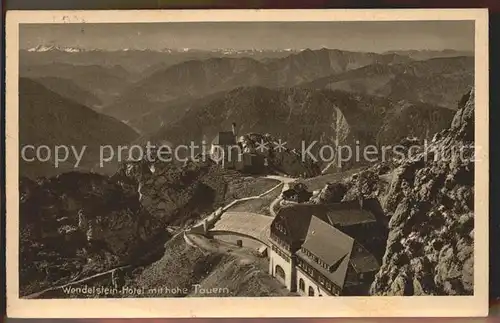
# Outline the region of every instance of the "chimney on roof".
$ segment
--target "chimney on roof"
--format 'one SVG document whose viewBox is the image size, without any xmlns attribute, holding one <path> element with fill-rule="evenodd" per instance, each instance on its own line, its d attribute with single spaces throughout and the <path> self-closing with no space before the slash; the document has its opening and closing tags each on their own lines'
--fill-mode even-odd
<svg viewBox="0 0 500 323">
<path fill-rule="evenodd" d="M 236 133 L 236 123 L 233 122 L 232 125 L 232 131 L 234 137 L 235 135 L 235 138 L 237 134 Z"/>
<path fill-rule="evenodd" d="M 363 196 L 360 195 L 359 197 L 359 201 L 360 209 L 363 209 L 363 204 L 364 200 Z"/>
</svg>

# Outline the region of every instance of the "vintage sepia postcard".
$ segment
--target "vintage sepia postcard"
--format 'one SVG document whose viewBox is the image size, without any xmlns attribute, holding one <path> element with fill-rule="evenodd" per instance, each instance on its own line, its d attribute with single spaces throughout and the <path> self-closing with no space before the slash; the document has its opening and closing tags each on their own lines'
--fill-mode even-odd
<svg viewBox="0 0 500 323">
<path fill-rule="evenodd" d="M 9 317 L 131 317 L 309 317 L 484 316 L 488 312 L 488 10 L 428 10 L 211 10 L 141 11 L 13 11 L 7 13 L 6 130 L 7 160 L 7 245 L 8 313 Z"/>
</svg>

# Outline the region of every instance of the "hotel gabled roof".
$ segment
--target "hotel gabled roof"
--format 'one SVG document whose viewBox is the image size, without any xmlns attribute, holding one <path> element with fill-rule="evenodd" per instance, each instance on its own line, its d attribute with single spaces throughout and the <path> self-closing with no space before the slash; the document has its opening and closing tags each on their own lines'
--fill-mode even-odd
<svg viewBox="0 0 500 323">
<path fill-rule="evenodd" d="M 311 266 L 320 272 L 331 281 L 342 289 L 347 275 L 352 250 L 355 240 L 327 223 L 314 216 L 313 215 L 305 241 L 302 247 L 326 264 L 328 268 L 325 268 L 315 261 L 301 250 L 297 252 L 297 255 L 307 262 Z"/>
<path fill-rule="evenodd" d="M 291 241 L 303 241 L 306 237 L 312 216 L 314 216 L 332 226 L 341 228 L 362 223 L 376 222 L 376 218 L 370 211 L 361 208 L 357 201 L 346 202 L 331 204 L 310 204 L 306 203 L 287 206 L 278 211 L 275 221 L 280 221 L 287 229 L 287 238 Z"/>
</svg>

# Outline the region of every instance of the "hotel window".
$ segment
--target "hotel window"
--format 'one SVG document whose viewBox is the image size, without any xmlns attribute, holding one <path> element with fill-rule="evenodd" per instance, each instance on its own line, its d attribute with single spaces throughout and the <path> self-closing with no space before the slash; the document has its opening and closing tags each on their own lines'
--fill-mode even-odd
<svg viewBox="0 0 500 323">
<path fill-rule="evenodd" d="M 299 290 L 304 291 L 305 291 L 305 283 L 303 279 L 301 277 L 299 280 Z"/>
<path fill-rule="evenodd" d="M 324 278 L 320 276 L 319 279 L 320 284 L 324 286 L 325 282 Z"/>
<path fill-rule="evenodd" d="M 330 291 L 332 288 L 332 286 L 330 282 L 328 280 L 326 283 L 326 288 Z"/>
</svg>

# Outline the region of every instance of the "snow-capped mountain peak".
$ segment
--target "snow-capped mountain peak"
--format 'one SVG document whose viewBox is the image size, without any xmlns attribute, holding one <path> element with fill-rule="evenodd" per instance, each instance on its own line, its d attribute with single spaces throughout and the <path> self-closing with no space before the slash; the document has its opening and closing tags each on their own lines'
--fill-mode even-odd
<svg viewBox="0 0 500 323">
<path fill-rule="evenodd" d="M 81 52 L 85 50 L 80 48 L 74 47 L 62 47 L 54 45 L 45 45 L 41 44 L 35 47 L 31 48 L 30 48 L 26 51 L 31 52 L 40 52 L 57 51 L 61 51 L 70 53 Z"/>
</svg>

